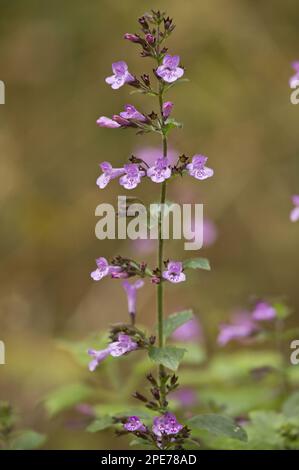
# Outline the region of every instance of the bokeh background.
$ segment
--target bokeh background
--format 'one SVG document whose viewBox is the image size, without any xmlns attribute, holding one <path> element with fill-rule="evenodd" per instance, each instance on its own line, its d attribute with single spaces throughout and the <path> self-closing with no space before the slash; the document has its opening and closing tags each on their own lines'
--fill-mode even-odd
<svg viewBox="0 0 299 470">
<path fill-rule="evenodd" d="M 95 184 L 99 171 L 98 164 L 105 159 L 120 166 L 134 152 L 143 147 L 157 147 L 160 143 L 157 136 L 135 136 L 135 132 L 99 129 L 94 122 L 101 115 L 111 115 L 120 111 L 124 103 L 131 102 L 142 111 L 149 112 L 156 108 L 155 99 L 130 95 L 126 86 L 115 92 L 105 85 L 104 78 L 110 74 L 111 62 L 124 59 L 134 73 L 151 72 L 151 60 L 139 58 L 138 47 L 122 39 L 124 33 L 137 31 L 136 19 L 151 7 L 166 10 L 178 26 L 169 42 L 169 51 L 180 55 L 190 82 L 175 87 L 168 95 L 175 103 L 174 116 L 184 123 L 184 129 L 172 132 L 170 146 L 178 152 L 187 154 L 202 153 L 209 157 L 209 164 L 215 171 L 215 178 L 199 183 L 189 179 L 176 181 L 168 193 L 171 200 L 204 202 L 205 214 L 216 226 L 217 240 L 199 252 L 210 259 L 213 271 L 191 275 L 189 284 L 167 289 L 167 314 L 185 307 L 192 307 L 203 323 L 209 350 L 216 349 L 217 323 L 226 320 L 234 309 L 246 307 L 253 297 L 283 297 L 295 313 L 293 322 L 298 323 L 298 254 L 299 226 L 290 223 L 291 195 L 299 192 L 299 106 L 291 105 L 288 79 L 292 73 L 290 63 L 299 58 L 298 43 L 299 10 L 296 0 L 257 1 L 253 0 L 154 1 L 50 0 L 0 0 L 0 79 L 6 83 L 6 105 L 0 106 L 1 210 L 0 338 L 6 345 L 6 365 L 0 365 L 0 398 L 10 400 L 20 413 L 22 425 L 40 430 L 48 435 L 47 448 L 110 448 L 118 446 L 111 434 L 88 435 L 57 418 L 49 421 L 42 406 L 42 398 L 52 388 L 72 382 L 84 372 L 56 347 L 58 339 L 81 339 L 113 322 L 126 320 L 127 310 L 125 296 L 119 282 L 93 283 L 89 276 L 97 256 L 131 255 L 154 262 L 154 253 L 125 241 L 98 241 L 94 234 L 96 206 L 101 202 L 115 202 L 117 194 L 125 194 L 115 181 L 102 193 Z M 139 298 L 139 314 L 144 324 L 153 325 L 155 314 L 155 291 L 149 284 Z M 152 184 L 146 182 L 133 194 L 149 200 L 158 197 Z M 169 242 L 166 250 L 169 257 L 184 257 L 183 244 Z"/>
</svg>

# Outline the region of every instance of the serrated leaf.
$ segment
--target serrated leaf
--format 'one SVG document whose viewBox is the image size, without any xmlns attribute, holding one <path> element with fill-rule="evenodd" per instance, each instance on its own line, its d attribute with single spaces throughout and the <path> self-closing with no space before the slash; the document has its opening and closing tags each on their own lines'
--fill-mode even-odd
<svg viewBox="0 0 299 470">
<path fill-rule="evenodd" d="M 192 310 L 188 309 L 190 310 L 186 310 L 179 312 L 174 313 L 168 316 L 164 321 L 164 333 L 165 337 L 167 337 L 171 335 L 175 330 L 188 321 L 193 318 L 193 314 Z"/>
<path fill-rule="evenodd" d="M 184 354 L 186 350 L 185 349 L 167 346 L 163 348 L 153 347 L 149 348 L 149 356 L 153 361 L 166 367 L 172 370 L 177 370 L 179 365 L 183 358 Z"/>
<path fill-rule="evenodd" d="M 91 423 L 87 426 L 86 431 L 92 433 L 98 432 L 104 430 L 108 428 L 113 424 L 113 420 L 111 416 L 107 415 L 95 419 L 92 423 Z"/>
<path fill-rule="evenodd" d="M 206 430 L 211 433 L 218 436 L 227 436 L 231 438 L 236 439 L 243 441 L 247 441 L 247 435 L 244 429 L 235 423 L 233 419 L 229 417 L 221 415 L 215 414 L 204 414 L 192 417 L 188 422 L 191 428 L 200 429 Z"/>
<path fill-rule="evenodd" d="M 46 440 L 46 436 L 40 433 L 36 432 L 32 430 L 25 430 L 20 432 L 17 436 L 13 438 L 12 442 L 11 447 L 14 450 L 29 450 L 38 448 L 43 445 Z"/>
<path fill-rule="evenodd" d="M 78 403 L 87 399 L 91 396 L 93 392 L 91 388 L 83 384 L 75 383 L 64 386 L 49 393 L 43 402 L 48 413 L 51 417 L 64 410 L 72 407 Z"/>
<path fill-rule="evenodd" d="M 210 266 L 209 260 L 205 258 L 197 257 L 199 258 L 193 258 L 183 261 L 183 265 L 184 269 L 198 269 L 209 270 L 211 269 Z"/>
</svg>

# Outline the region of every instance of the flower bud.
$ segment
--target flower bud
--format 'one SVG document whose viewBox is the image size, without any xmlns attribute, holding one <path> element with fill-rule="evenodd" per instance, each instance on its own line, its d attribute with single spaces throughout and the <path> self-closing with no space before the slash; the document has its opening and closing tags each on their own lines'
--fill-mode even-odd
<svg viewBox="0 0 299 470">
<path fill-rule="evenodd" d="M 124 38 L 125 39 L 130 41 L 134 43 L 141 43 L 141 37 L 136 34 L 129 33 L 125 33 Z"/>
<path fill-rule="evenodd" d="M 148 42 L 148 44 L 152 45 L 154 44 L 156 39 L 155 38 L 151 33 L 147 33 L 145 37 L 147 42 Z"/>
</svg>

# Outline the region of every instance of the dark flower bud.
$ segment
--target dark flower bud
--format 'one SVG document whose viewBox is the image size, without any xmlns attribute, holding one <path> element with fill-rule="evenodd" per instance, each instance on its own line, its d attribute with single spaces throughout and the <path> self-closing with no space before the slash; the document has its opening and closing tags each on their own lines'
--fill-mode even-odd
<svg viewBox="0 0 299 470">
<path fill-rule="evenodd" d="M 149 382 L 154 386 L 156 386 L 154 387 L 158 386 L 158 384 L 156 380 L 150 372 L 146 377 Z"/>
<path fill-rule="evenodd" d="M 157 388 L 153 388 L 150 390 L 154 398 L 158 401 L 160 400 L 160 394 L 158 389 Z"/>
<path fill-rule="evenodd" d="M 172 21 L 174 21 L 169 17 L 163 19 L 164 25 L 165 30 L 169 30 L 170 29 L 172 25 Z"/>
<path fill-rule="evenodd" d="M 142 28 L 142 29 L 147 31 L 149 28 L 148 22 L 147 21 L 145 17 L 146 16 L 143 16 L 139 18 L 138 21 Z"/>
<path fill-rule="evenodd" d="M 137 391 L 133 393 L 132 396 L 132 397 L 137 399 L 145 403 L 149 402 L 148 401 L 146 397 L 141 394 Z"/>
<path fill-rule="evenodd" d="M 139 35 L 130 33 L 125 33 L 124 38 L 125 39 L 130 41 L 134 43 L 142 43 L 142 41 Z"/>
<path fill-rule="evenodd" d="M 146 86 L 150 86 L 150 79 L 148 74 L 143 74 L 141 77 L 142 80 Z"/>
</svg>

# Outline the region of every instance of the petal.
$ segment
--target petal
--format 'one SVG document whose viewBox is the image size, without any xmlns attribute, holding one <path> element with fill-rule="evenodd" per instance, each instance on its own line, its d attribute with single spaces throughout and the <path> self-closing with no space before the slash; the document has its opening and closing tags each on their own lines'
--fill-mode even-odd
<svg viewBox="0 0 299 470">
<path fill-rule="evenodd" d="M 101 280 L 103 276 L 102 272 L 98 269 L 94 270 L 96 271 L 91 272 L 91 274 L 90 275 L 93 280 L 97 281 Z"/>
<path fill-rule="evenodd" d="M 108 175 L 104 173 L 105 174 L 100 175 L 97 179 L 96 183 L 97 185 L 100 189 L 104 189 L 110 181 L 111 178 L 110 175 Z"/>
<path fill-rule="evenodd" d="M 113 75 L 111 76 L 110 76 L 106 78 L 105 77 L 105 82 L 110 85 L 111 85 L 113 84 L 115 80 L 115 76 Z"/>
<path fill-rule="evenodd" d="M 125 73 L 128 69 L 128 67 L 125 61 L 119 61 L 112 63 L 112 69 L 113 73 L 117 75 L 121 75 Z"/>
<path fill-rule="evenodd" d="M 299 220 L 299 207 L 296 207 L 291 211 L 290 216 L 290 220 L 293 222 L 295 222 Z"/>
</svg>

